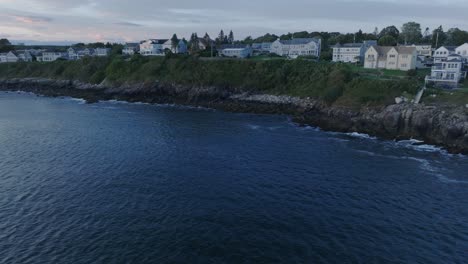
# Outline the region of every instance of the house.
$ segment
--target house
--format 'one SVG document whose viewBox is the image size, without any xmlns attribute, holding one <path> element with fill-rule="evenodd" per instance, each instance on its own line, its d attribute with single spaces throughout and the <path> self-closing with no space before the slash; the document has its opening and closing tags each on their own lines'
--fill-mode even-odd
<svg viewBox="0 0 468 264">
<path fill-rule="evenodd" d="M 415 47 L 411 47 L 399 46 L 395 47 L 389 46 L 372 46 L 365 52 L 364 67 L 365 68 L 398 70 L 407 71 L 412 69 L 416 69 L 417 57 L 417 52 Z"/>
<path fill-rule="evenodd" d="M 456 88 L 462 78 L 466 78 L 466 72 L 463 72 L 463 60 L 461 56 L 457 54 L 453 54 L 448 56 L 445 60 L 435 64 L 432 68 L 431 75 L 426 77 L 426 84 L 429 83 L 433 84 L 438 87 L 449 88 Z"/>
<path fill-rule="evenodd" d="M 96 53 L 95 49 L 90 48 L 86 48 L 82 50 L 77 51 L 79 52 L 78 53 L 80 59 L 87 56 L 95 56 L 96 54 Z"/>
<path fill-rule="evenodd" d="M 449 55 L 455 54 L 456 51 L 454 50 L 458 47 L 452 46 L 443 46 L 435 50 L 433 57 L 434 57 L 434 63 L 438 63 L 442 62 L 447 59 Z"/>
<path fill-rule="evenodd" d="M 18 59 L 18 54 L 16 53 L 17 52 L 11 51 L 7 53 L 6 58 L 6 62 L 18 62 L 19 58 Z"/>
<path fill-rule="evenodd" d="M 292 58 L 296 58 L 300 56 L 313 56 L 319 58 L 321 49 L 321 39 L 317 38 L 295 38 L 297 39 L 285 40 L 281 40 L 279 39 L 272 43 L 271 46 L 270 52 L 278 55 L 287 57 Z"/>
<path fill-rule="evenodd" d="M 456 48 L 455 51 L 456 54 L 461 56 L 464 60 L 466 64 L 468 61 L 468 43 L 466 43 Z"/>
<path fill-rule="evenodd" d="M 34 61 L 33 60 L 33 56 L 27 51 L 22 51 L 24 52 L 17 52 L 17 56 L 19 61 L 30 62 Z"/>
<path fill-rule="evenodd" d="M 243 58 L 247 58 L 252 56 L 253 51 L 250 45 L 238 44 L 225 44 L 227 45 L 222 45 L 217 48 L 218 52 L 218 55 L 222 57 Z"/>
<path fill-rule="evenodd" d="M 369 47 L 373 45 L 377 45 L 377 41 L 365 41 L 362 43 L 356 43 L 338 44 L 333 47 L 333 62 L 337 62 L 354 63 L 363 62 L 365 53 Z"/>
<path fill-rule="evenodd" d="M 163 45 L 163 50 L 166 51 L 168 50 L 176 54 L 182 54 L 187 53 L 188 47 L 187 49 L 187 45 L 184 40 L 179 40 L 178 44 L 174 47 L 172 43 L 172 40 L 167 40 Z"/>
<path fill-rule="evenodd" d="M 0 63 L 6 63 L 7 61 L 7 53 L 0 53 Z"/>
<path fill-rule="evenodd" d="M 201 50 L 205 50 L 211 47 L 214 42 L 214 40 L 205 38 L 199 38 L 199 42 L 198 40 L 199 45 L 199 49 Z"/>
<path fill-rule="evenodd" d="M 66 52 L 43 52 L 42 55 L 42 61 L 45 62 L 50 62 L 55 61 L 59 59 L 68 59 L 68 53 Z"/>
<path fill-rule="evenodd" d="M 101 57 L 105 56 L 109 56 L 111 51 L 111 49 L 109 48 L 96 48 L 95 51 L 95 56 Z"/>
<path fill-rule="evenodd" d="M 433 53 L 432 46 L 430 45 L 414 45 L 408 47 L 415 47 L 417 52 L 417 56 L 425 58 L 432 57 L 432 51 Z"/>
<path fill-rule="evenodd" d="M 169 40 L 165 39 L 151 39 L 143 41 L 140 44 L 140 54 L 144 56 L 160 56 L 164 55 L 164 51 L 163 44 L 167 42 Z"/>
<path fill-rule="evenodd" d="M 124 55 L 128 55 L 130 56 L 135 54 L 139 52 L 140 50 L 140 44 L 138 43 L 126 43 L 122 51 L 123 56 Z"/>
<path fill-rule="evenodd" d="M 252 46 L 253 51 L 257 53 L 269 53 L 272 45 L 272 42 L 265 42 L 261 43 L 253 43 Z"/>
<path fill-rule="evenodd" d="M 67 51 L 68 55 L 68 59 L 71 60 L 76 60 L 80 59 L 79 51 L 77 49 L 70 47 Z"/>
</svg>

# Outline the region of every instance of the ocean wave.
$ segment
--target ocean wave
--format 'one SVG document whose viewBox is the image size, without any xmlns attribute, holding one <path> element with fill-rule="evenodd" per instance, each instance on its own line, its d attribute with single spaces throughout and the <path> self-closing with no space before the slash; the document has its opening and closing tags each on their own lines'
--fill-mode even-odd
<svg viewBox="0 0 468 264">
<path fill-rule="evenodd" d="M 357 138 L 366 139 L 376 140 L 377 138 L 378 137 L 373 137 L 367 134 L 355 132 L 351 132 L 353 133 L 345 133 L 346 135 Z"/>
</svg>

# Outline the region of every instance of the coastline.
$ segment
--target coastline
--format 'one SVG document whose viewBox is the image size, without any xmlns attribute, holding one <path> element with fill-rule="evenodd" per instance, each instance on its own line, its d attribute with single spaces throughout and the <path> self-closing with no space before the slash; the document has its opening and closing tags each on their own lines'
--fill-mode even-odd
<svg viewBox="0 0 468 264">
<path fill-rule="evenodd" d="M 282 114 L 291 116 L 294 122 L 301 124 L 319 127 L 324 130 L 348 133 L 356 132 L 391 140 L 401 140 L 412 139 L 419 140 L 425 143 L 445 148 L 448 152 L 456 154 L 468 154 L 468 109 L 461 107 L 416 105 L 408 103 L 391 105 L 384 107 L 362 108 L 358 110 L 335 106 L 329 106 L 323 102 L 315 99 L 276 95 L 246 93 L 239 90 L 217 87 L 164 84 L 158 82 L 115 85 L 95 85 L 67 80 L 56 80 L 40 78 L 26 78 L 22 79 L 10 79 L 0 80 L 0 91 L 23 91 L 51 97 L 66 96 L 85 99 L 89 104 L 103 100 L 115 100 L 156 104 L 173 104 L 189 106 L 211 108 L 231 112 L 267 114 Z"/>
</svg>

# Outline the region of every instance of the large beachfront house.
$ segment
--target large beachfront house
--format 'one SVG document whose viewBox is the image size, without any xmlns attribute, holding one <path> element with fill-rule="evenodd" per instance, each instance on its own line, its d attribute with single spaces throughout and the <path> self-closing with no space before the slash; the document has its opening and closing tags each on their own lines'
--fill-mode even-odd
<svg viewBox="0 0 468 264">
<path fill-rule="evenodd" d="M 140 54 L 144 56 L 160 56 L 164 55 L 164 49 L 163 44 L 167 42 L 169 40 L 165 39 L 151 39 L 143 41 L 140 44 Z"/>
<path fill-rule="evenodd" d="M 435 50 L 433 57 L 434 59 L 434 63 L 440 63 L 446 60 L 450 55 L 455 54 L 456 51 L 455 51 L 457 47 L 455 46 L 443 46 Z"/>
<path fill-rule="evenodd" d="M 295 38 L 297 39 L 285 40 L 281 40 L 279 39 L 272 43 L 271 46 L 270 52 L 282 56 L 292 58 L 296 58 L 300 56 L 313 56 L 319 59 L 321 50 L 321 38 Z"/>
<path fill-rule="evenodd" d="M 377 45 L 377 41 L 365 41 L 362 43 L 356 43 L 338 44 L 333 47 L 333 61 L 336 62 L 354 63 L 363 62 L 365 53 L 369 47 L 373 45 Z"/>
<path fill-rule="evenodd" d="M 138 43 L 126 43 L 122 51 L 123 56 L 124 55 L 128 55 L 130 56 L 135 54 L 139 52 L 140 50 L 140 44 Z"/>
<path fill-rule="evenodd" d="M 456 54 L 452 54 L 440 62 L 434 64 L 431 71 L 431 75 L 426 77 L 426 83 L 431 83 L 438 87 L 449 88 L 456 88 L 462 78 L 466 78 L 466 72 L 463 71 L 463 59 L 461 55 Z"/>
<path fill-rule="evenodd" d="M 407 71 L 416 68 L 417 56 L 417 52 L 415 47 L 397 46 L 398 47 L 388 46 L 372 46 L 366 51 L 365 55 L 364 68 L 381 69 L 386 69 Z"/>
<path fill-rule="evenodd" d="M 176 46 L 174 47 L 172 43 L 172 40 L 167 40 L 163 45 L 163 50 L 166 51 L 168 50 L 172 52 L 172 53 L 181 54 L 187 53 L 187 49 L 188 51 L 187 45 L 184 40 L 179 40 Z"/>
<path fill-rule="evenodd" d="M 43 52 L 42 55 L 41 61 L 46 62 L 50 62 L 55 61 L 59 59 L 68 59 L 68 53 L 66 52 Z"/>
</svg>

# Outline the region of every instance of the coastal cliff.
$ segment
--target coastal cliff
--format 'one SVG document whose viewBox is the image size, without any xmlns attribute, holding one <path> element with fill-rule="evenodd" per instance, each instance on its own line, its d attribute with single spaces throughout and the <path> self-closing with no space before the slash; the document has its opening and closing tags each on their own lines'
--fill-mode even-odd
<svg viewBox="0 0 468 264">
<path fill-rule="evenodd" d="M 75 81 L 55 80 L 40 78 L 19 78 L 0 80 L 0 90 L 7 91 L 24 91 L 46 96 L 69 96 L 84 99 L 91 103 L 101 100 L 123 100 L 131 102 L 142 102 L 163 104 L 176 104 L 207 107 L 226 111 L 271 114 L 284 114 L 292 116 L 295 121 L 302 124 L 317 126 L 325 130 L 343 132 L 357 132 L 388 139 L 415 139 L 446 148 L 449 152 L 468 154 L 468 109 L 461 106 L 429 106 L 407 103 L 382 106 L 356 108 L 333 105 L 329 105 L 322 100 L 281 95 L 282 96 L 248 92 L 239 89 L 214 86 L 190 85 L 183 85 L 154 82 L 112 85 L 101 84 L 97 85 Z"/>
</svg>

